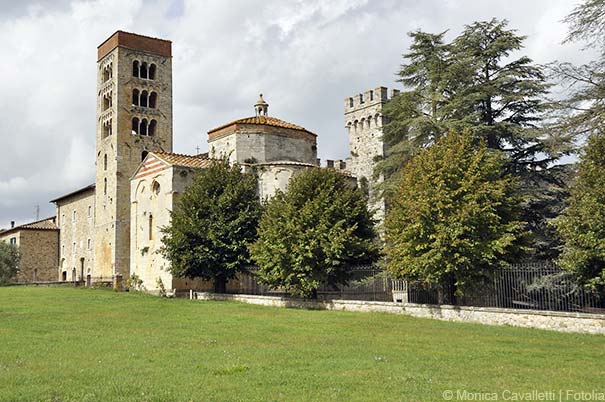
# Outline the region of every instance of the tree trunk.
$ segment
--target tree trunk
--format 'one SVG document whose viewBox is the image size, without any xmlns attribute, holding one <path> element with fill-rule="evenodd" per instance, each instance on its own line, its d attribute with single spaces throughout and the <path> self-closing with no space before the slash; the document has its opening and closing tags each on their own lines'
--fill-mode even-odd
<svg viewBox="0 0 605 402">
<path fill-rule="evenodd" d="M 214 292 L 217 293 L 226 293 L 226 287 L 227 281 L 225 277 L 223 276 L 216 276 L 214 280 Z"/>
<path fill-rule="evenodd" d="M 313 289 L 311 295 L 311 299 L 316 300 L 317 300 L 318 296 L 317 289 Z"/>
</svg>

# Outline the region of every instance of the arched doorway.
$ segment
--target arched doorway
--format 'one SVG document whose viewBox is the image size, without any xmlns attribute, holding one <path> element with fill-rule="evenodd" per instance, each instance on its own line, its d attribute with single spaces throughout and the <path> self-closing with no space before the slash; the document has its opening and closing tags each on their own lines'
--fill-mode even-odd
<svg viewBox="0 0 605 402">
<path fill-rule="evenodd" d="M 76 269 L 74 266 L 72 270 L 72 275 L 71 280 L 74 282 L 76 282 L 77 278 L 76 277 Z"/>
</svg>

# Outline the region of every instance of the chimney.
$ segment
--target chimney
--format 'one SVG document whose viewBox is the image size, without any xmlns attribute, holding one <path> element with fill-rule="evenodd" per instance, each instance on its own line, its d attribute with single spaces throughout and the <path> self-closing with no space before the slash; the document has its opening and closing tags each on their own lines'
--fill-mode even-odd
<svg viewBox="0 0 605 402">
<path fill-rule="evenodd" d="M 11 221 L 11 229 L 15 227 L 15 221 Z"/>
</svg>

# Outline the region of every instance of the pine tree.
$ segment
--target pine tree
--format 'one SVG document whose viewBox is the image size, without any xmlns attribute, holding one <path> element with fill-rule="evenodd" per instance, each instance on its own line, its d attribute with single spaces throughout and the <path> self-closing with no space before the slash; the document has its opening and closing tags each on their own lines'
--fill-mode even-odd
<svg viewBox="0 0 605 402">
<path fill-rule="evenodd" d="M 221 293 L 226 291 L 226 283 L 251 262 L 247 246 L 256 239 L 256 232 L 261 209 L 256 189 L 256 177 L 252 174 L 242 173 L 239 165 L 230 166 L 226 159 L 214 163 L 208 168 L 199 171 L 192 182 L 186 189 L 171 215 L 171 225 L 163 229 L 164 236 L 161 252 L 171 263 L 170 271 L 174 276 L 192 278 L 199 277 L 214 281 L 215 291 Z"/>
<path fill-rule="evenodd" d="M 391 202 L 385 223 L 387 268 L 396 277 L 457 290 L 458 295 L 485 279 L 489 272 L 519 252 L 524 225 L 519 219 L 519 200 L 517 196 L 517 183 L 511 175 L 502 175 L 503 168 L 507 161 L 501 151 L 487 149 L 486 140 L 478 140 L 467 130 L 462 134 L 452 132 L 412 158 L 397 179 L 397 191 Z"/>
<path fill-rule="evenodd" d="M 515 30 L 507 29 L 507 21 L 494 20 L 471 23 L 452 42 L 444 42 L 442 34 L 415 33 L 411 35 L 413 42 L 408 53 L 403 56 L 406 60 L 399 73 L 406 90 L 386 104 L 384 112 L 387 119 L 383 137 L 389 148 L 386 159 L 378 163 L 376 173 L 385 175 L 386 179 L 383 188 L 388 200 L 395 183 L 395 172 L 403 169 L 410 157 L 431 145 L 450 130 L 469 130 L 476 138 L 485 140 L 488 148 L 504 152 L 507 161 L 502 170 L 519 178 L 525 201 L 524 218 L 534 238 L 533 245 L 527 252 L 535 258 L 552 258 L 560 244 L 555 232 L 550 229 L 547 223 L 562 207 L 562 199 L 565 193 L 564 175 L 552 164 L 562 155 L 561 146 L 539 126 L 547 106 L 544 97 L 549 87 L 542 69 L 525 56 L 512 58 L 522 47 L 525 37 L 518 35 Z"/>
<path fill-rule="evenodd" d="M 316 297 L 318 288 L 323 284 L 334 288 L 347 283 L 350 276 L 350 266 L 374 263 L 378 257 L 378 248 L 372 215 L 367 206 L 367 196 L 359 189 L 355 188 L 350 179 L 338 172 L 328 169 L 309 169 L 292 178 L 286 192 L 278 192 L 272 200 L 267 204 L 260 222 L 257 241 L 250 247 L 253 260 L 259 265 L 258 277 L 261 282 L 273 288 L 283 288 L 290 293 L 307 297 Z"/>
</svg>

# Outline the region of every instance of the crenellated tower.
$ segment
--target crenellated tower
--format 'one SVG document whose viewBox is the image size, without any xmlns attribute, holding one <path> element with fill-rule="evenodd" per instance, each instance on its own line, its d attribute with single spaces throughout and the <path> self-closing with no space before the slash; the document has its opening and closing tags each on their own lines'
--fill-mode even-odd
<svg viewBox="0 0 605 402">
<path fill-rule="evenodd" d="M 95 239 L 95 265 L 93 276 L 108 278 L 120 273 L 124 278 L 129 275 L 130 247 L 130 178 L 149 151 L 172 152 L 172 86 L 171 41 L 118 31 L 98 46 L 96 162 Z"/>
<path fill-rule="evenodd" d="M 368 186 L 370 197 L 370 206 L 376 210 L 375 217 L 382 223 L 385 213 L 385 203 L 376 190 L 376 185 L 382 181 L 382 177 L 374 178 L 374 167 L 377 159 L 384 157 L 387 150 L 387 146 L 382 139 L 382 130 L 384 119 L 382 112 L 383 106 L 388 100 L 388 89 L 384 87 L 379 87 L 345 99 L 345 125 L 348 133 L 350 152 L 350 157 L 345 164 L 347 168 L 357 179 L 360 185 Z M 398 90 L 393 90 L 392 95 L 398 94 Z"/>
</svg>

